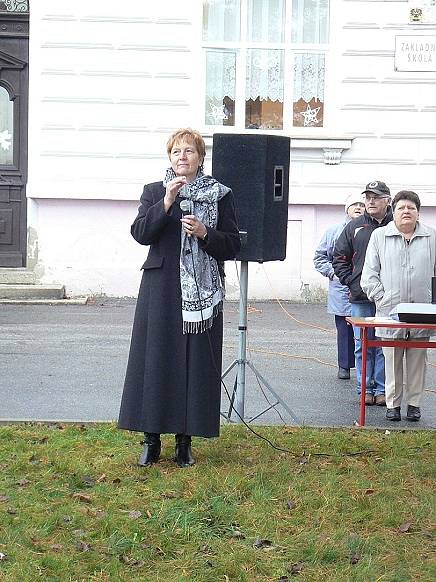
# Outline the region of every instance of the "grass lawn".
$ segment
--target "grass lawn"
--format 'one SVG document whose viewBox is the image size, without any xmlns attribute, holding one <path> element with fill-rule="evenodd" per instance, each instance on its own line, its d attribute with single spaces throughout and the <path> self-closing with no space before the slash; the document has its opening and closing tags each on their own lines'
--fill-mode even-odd
<svg viewBox="0 0 436 582">
<path fill-rule="evenodd" d="M 173 437 L 164 437 L 162 461 L 148 470 L 135 466 L 141 450 L 141 435 L 116 430 L 114 425 L 75 426 L 26 424 L 0 426 L 0 580 L 9 582 L 44 581 L 262 582 L 271 581 L 384 581 L 395 582 L 436 581 L 436 568 L 432 532 L 434 524 L 435 433 L 428 431 L 380 431 L 361 429 L 259 428 L 260 433 L 292 453 L 275 450 L 242 427 L 225 426 L 219 439 L 193 439 L 197 466 L 180 470 L 172 460 Z"/>
</svg>

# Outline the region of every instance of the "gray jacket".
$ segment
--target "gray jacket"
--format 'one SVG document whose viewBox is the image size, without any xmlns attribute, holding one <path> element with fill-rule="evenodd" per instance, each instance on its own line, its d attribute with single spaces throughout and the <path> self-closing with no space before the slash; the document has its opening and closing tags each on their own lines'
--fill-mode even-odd
<svg viewBox="0 0 436 582">
<path fill-rule="evenodd" d="M 407 243 L 393 221 L 386 226 L 378 229 L 372 233 L 367 250 L 361 280 L 361 287 L 367 295 L 376 305 L 376 316 L 386 317 L 395 306 L 402 302 L 431 303 L 431 278 L 436 272 L 436 230 L 418 222 L 414 233 L 409 243 Z M 405 330 L 377 328 L 376 335 L 383 337 L 405 337 Z M 410 330 L 410 336 L 415 337 L 427 337 L 432 334 L 427 330 Z"/>
</svg>

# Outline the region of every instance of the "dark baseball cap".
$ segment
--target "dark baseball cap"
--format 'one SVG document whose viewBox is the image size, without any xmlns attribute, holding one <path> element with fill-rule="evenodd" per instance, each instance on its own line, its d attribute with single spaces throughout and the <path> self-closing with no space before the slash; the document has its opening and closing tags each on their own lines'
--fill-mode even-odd
<svg viewBox="0 0 436 582">
<path fill-rule="evenodd" d="M 384 182 L 380 181 L 372 181 L 366 185 L 366 189 L 362 193 L 364 196 L 366 193 L 370 193 L 378 197 L 390 197 L 390 190 L 388 186 Z"/>
</svg>

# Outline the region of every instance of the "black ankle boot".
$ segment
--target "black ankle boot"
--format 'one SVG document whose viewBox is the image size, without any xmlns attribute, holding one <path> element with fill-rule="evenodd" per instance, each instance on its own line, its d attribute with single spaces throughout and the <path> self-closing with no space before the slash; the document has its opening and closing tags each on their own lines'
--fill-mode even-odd
<svg viewBox="0 0 436 582">
<path fill-rule="evenodd" d="M 139 460 L 138 465 L 145 467 L 149 466 L 158 461 L 160 456 L 161 448 L 160 434 L 156 433 L 144 433 L 145 437 L 144 444 L 144 448 Z"/>
<path fill-rule="evenodd" d="M 191 444 L 191 436 L 186 435 L 182 434 L 178 434 L 174 436 L 176 440 L 175 453 L 175 460 L 179 467 L 187 467 L 191 466 L 195 464 L 195 460 L 192 455 Z"/>
</svg>

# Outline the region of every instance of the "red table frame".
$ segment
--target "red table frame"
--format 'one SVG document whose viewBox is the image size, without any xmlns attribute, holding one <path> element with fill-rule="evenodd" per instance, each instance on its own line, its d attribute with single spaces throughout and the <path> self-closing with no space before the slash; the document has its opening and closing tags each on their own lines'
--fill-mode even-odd
<svg viewBox="0 0 436 582">
<path fill-rule="evenodd" d="M 393 339 L 384 339 L 378 338 L 372 339 L 368 339 L 368 330 L 378 327 L 397 329 L 427 329 L 436 331 L 436 324 L 426 323 L 408 323 L 375 317 L 364 317 L 360 318 L 350 317 L 346 317 L 346 321 L 361 330 L 362 354 L 362 368 L 360 410 L 359 420 L 357 426 L 365 426 L 365 415 L 366 411 L 365 406 L 366 382 L 367 354 L 368 347 L 392 347 L 415 348 L 436 348 L 436 342 L 426 341 L 407 340 L 403 338 Z"/>
</svg>

